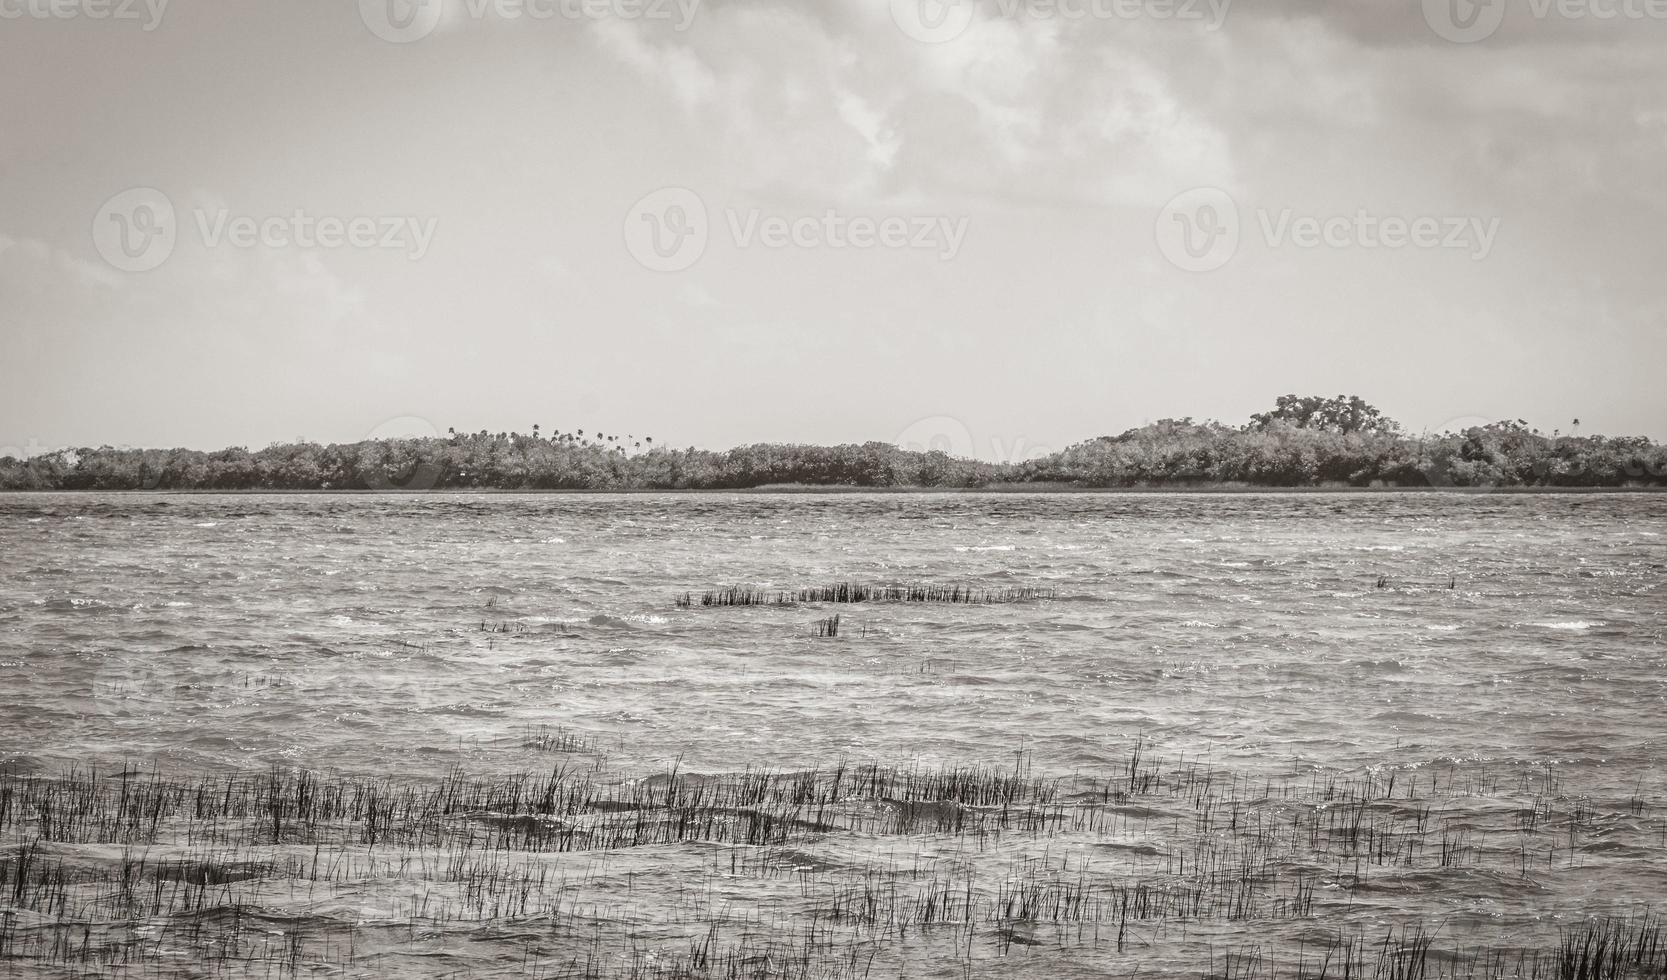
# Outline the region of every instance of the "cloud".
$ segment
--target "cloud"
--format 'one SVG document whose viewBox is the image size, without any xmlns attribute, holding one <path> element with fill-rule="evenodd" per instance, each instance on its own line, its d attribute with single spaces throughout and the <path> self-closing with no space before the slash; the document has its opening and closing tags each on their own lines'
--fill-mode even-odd
<svg viewBox="0 0 1667 980">
<path fill-rule="evenodd" d="M 7 282 L 11 291 L 43 291 L 53 279 L 62 278 L 75 287 L 120 288 L 125 277 L 106 265 L 80 258 L 37 239 L 13 238 L 0 231 L 0 279 Z"/>
<path fill-rule="evenodd" d="M 37 240 L 0 236 L 0 318 L 15 325 L 18 337 L 49 332 L 107 343 L 144 343 L 147 339 L 200 342 L 212 332 L 213 342 L 260 345 L 276 339 L 277 346 L 317 351 L 386 338 L 386 332 L 368 315 L 364 290 L 349 283 L 317 254 L 297 249 L 206 248 L 185 240 L 159 269 L 141 274 L 124 273 Z M 180 326 L 192 328 L 182 336 Z"/>
<path fill-rule="evenodd" d="M 1119 24 L 1115 37 L 1076 22 L 987 17 L 949 44 L 920 44 L 903 34 L 879 6 L 862 5 L 839 16 L 791 7 L 731 4 L 705 9 L 695 27 L 679 34 L 630 20 L 596 24 L 593 33 L 599 48 L 635 71 L 724 146 L 732 177 L 744 187 L 829 200 L 914 201 L 959 196 L 1006 203 L 1159 204 L 1187 182 L 1232 182 L 1232 149 L 1221 130 L 1169 82 L 1177 62 L 1223 58 L 1222 48 L 1190 28 L 1167 24 Z"/>
<path fill-rule="evenodd" d="M 815 16 L 787 7 L 731 6 L 703 12 L 696 28 L 679 33 L 642 21 L 614 20 L 595 23 L 590 31 L 600 49 L 639 73 L 652 89 L 670 100 L 713 141 L 727 148 L 727 164 L 737 183 L 757 189 L 816 187 L 836 196 L 859 196 L 873 192 L 896 150 L 887 128 L 886 88 L 862 68 L 858 50 L 845 40 L 828 34 Z"/>
</svg>

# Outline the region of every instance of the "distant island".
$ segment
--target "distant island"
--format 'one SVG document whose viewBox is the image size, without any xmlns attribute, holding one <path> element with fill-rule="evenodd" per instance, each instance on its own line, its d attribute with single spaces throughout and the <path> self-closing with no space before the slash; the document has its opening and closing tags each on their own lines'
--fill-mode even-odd
<svg viewBox="0 0 1667 980">
<path fill-rule="evenodd" d="M 1357 396 L 1286 396 L 1241 426 L 1170 418 L 1023 462 L 993 463 L 878 443 L 832 446 L 761 444 L 720 451 L 666 448 L 646 439 L 574 432 L 451 432 L 444 437 L 371 440 L 349 444 L 286 443 L 255 451 L 235 447 L 214 452 L 103 447 L 56 451 L 26 459 L 0 457 L 0 491 L 729 490 L 775 486 L 949 489 L 1012 488 L 1022 489 L 1383 487 L 1388 488 L 1615 488 L 1667 486 L 1667 447 L 1648 438 L 1546 433 L 1511 419 L 1453 432 L 1412 434 Z"/>
</svg>

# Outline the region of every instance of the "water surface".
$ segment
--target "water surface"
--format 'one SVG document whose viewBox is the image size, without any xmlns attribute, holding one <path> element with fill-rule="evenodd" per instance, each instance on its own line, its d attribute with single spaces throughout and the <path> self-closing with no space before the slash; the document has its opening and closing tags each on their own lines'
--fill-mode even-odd
<svg viewBox="0 0 1667 980">
<path fill-rule="evenodd" d="M 474 775 L 540 770 L 552 759 L 523 745 L 532 726 L 560 725 L 586 739 L 585 761 L 627 778 L 668 770 L 709 775 L 870 763 L 917 768 L 974 764 L 1084 781 L 1125 769 L 1134 746 L 1173 769 L 1199 764 L 1264 784 L 1392 772 L 1433 774 L 1425 803 L 1472 814 L 1481 842 L 1475 867 L 1370 897 L 1346 883 L 1347 904 L 1306 917 L 1306 928 L 1330 927 L 1363 902 L 1436 921 L 1465 909 L 1464 943 L 1557 935 L 1553 923 L 1659 887 L 1667 825 L 1645 805 L 1659 789 L 1667 602 L 1667 498 L 1651 495 L 1351 494 L 464 495 L 408 496 L 17 495 L 0 499 L 0 761 L 39 778 L 74 766 L 200 774 L 293 769 L 423 781 L 460 768 Z M 683 592 L 733 585 L 788 589 L 847 581 L 1052 589 L 1053 599 L 1015 604 L 683 609 L 674 602 Z M 1541 798 L 1615 814 L 1586 856 L 1576 831 L 1559 868 L 1504 870 L 1511 843 L 1526 848 L 1517 811 Z M 991 849 L 987 861 L 1010 863 L 1051 842 L 1056 854 L 1105 854 L 1103 837 L 1047 833 Z M 853 873 L 871 874 L 881 843 L 852 832 L 815 839 Z M 1197 947 L 1153 942 L 1146 969 L 1197 970 Z M 633 875 L 691 860 L 685 845 L 638 855 Z M 911 836 L 912 853 L 965 853 L 962 840 Z M 988 969 L 1033 969 L 991 940 Z M 498 953 L 449 968 L 517 973 Z M 838 611 L 842 636 L 817 640 L 812 624 Z M 1129 847 L 1182 848 L 1177 838 L 1129 837 Z M 1130 970 L 1125 950 L 1102 968 Z"/>
</svg>

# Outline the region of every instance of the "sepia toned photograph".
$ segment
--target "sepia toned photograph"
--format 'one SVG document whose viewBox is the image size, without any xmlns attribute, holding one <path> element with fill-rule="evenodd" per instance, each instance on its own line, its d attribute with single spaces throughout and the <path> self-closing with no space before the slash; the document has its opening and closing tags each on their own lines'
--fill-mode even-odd
<svg viewBox="0 0 1667 980">
<path fill-rule="evenodd" d="M 1667 0 L 0 0 L 0 980 L 1663 980 L 1667 974 L 1667 288 Z"/>
</svg>

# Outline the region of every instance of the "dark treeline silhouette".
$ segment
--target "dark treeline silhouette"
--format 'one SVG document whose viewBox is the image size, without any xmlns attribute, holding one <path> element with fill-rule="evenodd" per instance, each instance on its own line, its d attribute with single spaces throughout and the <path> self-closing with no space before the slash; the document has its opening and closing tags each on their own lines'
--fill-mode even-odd
<svg viewBox="0 0 1667 980">
<path fill-rule="evenodd" d="M 27 460 L 0 457 L 0 490 L 376 490 L 501 489 L 512 490 L 737 489 L 786 484 L 864 487 L 976 488 L 1003 485 L 1109 487 L 1246 485 L 1251 487 L 1372 486 L 1409 487 L 1607 487 L 1667 485 L 1667 448 L 1644 437 L 1546 434 L 1511 419 L 1460 431 L 1411 435 L 1360 399 L 1283 396 L 1273 411 L 1257 414 L 1244 426 L 1170 418 L 1023 462 L 994 463 L 901 449 L 881 442 L 842 446 L 754 445 L 719 451 L 642 446 L 643 440 L 576 433 L 451 433 L 445 437 L 372 440 L 350 444 L 287 443 L 252 452 L 238 447 L 218 451 L 88 448 L 47 453 Z"/>
</svg>

